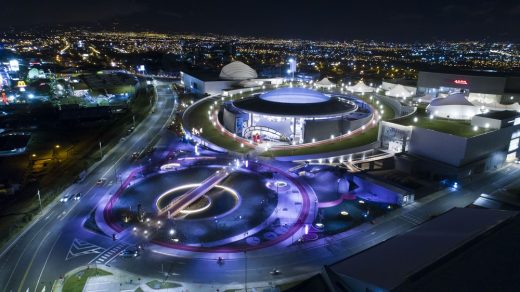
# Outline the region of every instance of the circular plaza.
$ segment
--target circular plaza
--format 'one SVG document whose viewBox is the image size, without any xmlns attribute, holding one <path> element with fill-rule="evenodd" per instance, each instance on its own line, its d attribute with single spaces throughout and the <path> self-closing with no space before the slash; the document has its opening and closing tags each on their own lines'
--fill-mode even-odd
<svg viewBox="0 0 520 292">
<path fill-rule="evenodd" d="M 229 161 L 225 160 L 207 164 L 193 163 L 143 176 L 136 170 L 134 177 L 104 208 L 104 220 L 113 231 L 130 230 L 136 241 L 149 242 L 164 247 L 183 250 L 204 252 L 225 251 L 229 252 L 263 248 L 279 243 L 289 238 L 299 238 L 304 223 L 313 221 L 315 216 L 310 209 L 310 200 L 306 187 L 284 172 L 260 163 L 235 160 Z"/>
</svg>

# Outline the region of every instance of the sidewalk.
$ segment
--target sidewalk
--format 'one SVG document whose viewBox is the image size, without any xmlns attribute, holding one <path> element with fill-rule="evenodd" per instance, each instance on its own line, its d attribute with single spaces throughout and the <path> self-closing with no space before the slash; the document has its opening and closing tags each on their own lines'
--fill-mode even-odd
<svg viewBox="0 0 520 292">
<path fill-rule="evenodd" d="M 105 291 L 109 292 L 122 291 L 135 291 L 139 289 L 146 292 L 196 292 L 237 291 L 245 291 L 244 283 L 238 283 L 225 285 L 213 284 L 204 284 L 186 283 L 170 280 L 165 283 L 179 287 L 171 288 L 159 288 L 160 283 L 163 283 L 163 279 L 154 279 L 146 277 L 141 277 L 112 267 L 102 266 L 96 267 L 112 274 L 110 275 L 91 277 L 86 282 L 83 292 L 100 292 Z M 267 281 L 247 283 L 247 291 L 281 291 L 275 286 L 287 283 L 301 281 L 313 275 L 305 274 L 295 277 L 282 279 L 271 282 Z M 57 292 L 62 292 L 63 284 L 63 280 L 58 280 L 53 286 L 52 291 Z M 65 277 L 73 275 L 87 268 L 83 266 L 75 269 L 67 273 Z M 152 288 L 148 285 L 153 280 Z"/>
</svg>

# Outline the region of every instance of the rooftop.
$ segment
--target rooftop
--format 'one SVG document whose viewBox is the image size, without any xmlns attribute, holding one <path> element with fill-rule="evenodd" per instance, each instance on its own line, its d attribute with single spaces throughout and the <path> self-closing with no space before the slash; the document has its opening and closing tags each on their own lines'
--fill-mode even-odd
<svg viewBox="0 0 520 292">
<path fill-rule="evenodd" d="M 404 234 L 393 238 L 363 252 L 353 256 L 331 266 L 331 270 L 336 273 L 385 290 L 394 289 L 418 272 L 433 264 L 460 247 L 516 215 L 517 212 L 507 211 L 463 208 L 456 208 L 436 218 L 435 218 Z"/>
<path fill-rule="evenodd" d="M 285 87 L 268 92 L 260 95 L 259 98 L 267 101 L 286 104 L 301 104 L 320 103 L 325 102 L 331 99 L 331 97 L 317 91 L 305 88 L 299 87 Z"/>
<path fill-rule="evenodd" d="M 437 117 L 430 119 L 424 108 L 418 108 L 416 113 L 412 115 L 390 121 L 390 122 L 406 126 L 413 126 L 432 130 L 445 133 L 468 138 L 482 134 L 494 130 L 482 128 L 474 129 L 469 121 L 461 121 L 457 120 L 445 119 Z"/>
<path fill-rule="evenodd" d="M 278 97 L 273 101 L 269 99 L 265 99 L 258 95 L 254 95 L 244 99 L 234 101 L 232 105 L 244 111 L 259 114 L 278 116 L 316 117 L 320 116 L 323 117 L 344 115 L 356 110 L 357 106 L 352 103 L 338 97 L 334 97 L 322 102 L 300 103 L 283 103 L 278 100 Z"/>
</svg>

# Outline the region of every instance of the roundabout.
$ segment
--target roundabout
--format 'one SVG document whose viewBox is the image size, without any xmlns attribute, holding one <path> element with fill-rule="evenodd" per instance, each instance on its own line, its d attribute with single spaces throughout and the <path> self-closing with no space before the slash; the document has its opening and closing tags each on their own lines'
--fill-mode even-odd
<svg viewBox="0 0 520 292">
<path fill-rule="evenodd" d="M 130 230 L 132 239 L 137 243 L 146 241 L 165 249 L 204 252 L 237 252 L 245 250 L 264 249 L 281 243 L 286 245 L 302 236 L 304 222 L 313 222 L 315 214 L 311 213 L 307 188 L 284 172 L 274 170 L 271 166 L 250 162 L 247 167 L 243 164 L 238 167 L 234 166 L 223 180 L 199 194 L 193 202 L 173 216 L 164 209 L 197 190 L 214 174 L 229 166 L 225 164 L 203 165 L 195 165 L 134 179 L 108 202 L 103 211 L 103 219 L 112 231 L 121 232 Z M 293 240 L 288 243 L 283 243 L 288 238 Z M 106 233 L 113 232 L 107 229 Z"/>
</svg>

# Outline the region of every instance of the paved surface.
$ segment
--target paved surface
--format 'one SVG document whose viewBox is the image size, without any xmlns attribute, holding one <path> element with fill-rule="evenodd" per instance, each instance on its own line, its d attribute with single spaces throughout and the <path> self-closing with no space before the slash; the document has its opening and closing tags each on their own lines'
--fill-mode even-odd
<svg viewBox="0 0 520 292">
<path fill-rule="evenodd" d="M 268 286 L 271 282 L 287 280 L 298 275 L 306 276 L 319 272 L 323 264 L 330 264 L 410 229 L 436 215 L 455 207 L 464 207 L 471 203 L 482 193 L 491 194 L 495 191 L 517 181 L 520 176 L 520 165 L 510 165 L 464 186 L 461 190 L 446 189 L 422 199 L 415 203 L 376 220 L 375 224 L 366 223 L 344 233 L 313 242 L 302 244 L 249 251 L 229 253 L 179 252 L 177 256 L 167 256 L 148 247 L 138 258 L 123 258 L 115 256 L 127 243 L 123 235 L 114 242 L 111 237 L 93 233 L 82 228 L 83 223 L 103 199 L 113 194 L 132 168 L 143 167 L 152 163 L 154 158 L 136 163 L 130 160 L 131 153 L 142 149 L 159 134 L 162 138 L 156 148 L 167 149 L 175 138 L 163 128 L 174 110 L 174 95 L 163 85 L 159 85 L 157 110 L 141 123 L 128 139 L 114 148 L 83 182 L 71 186 L 66 192 L 80 192 L 84 194 L 82 200 L 52 205 L 44 211 L 44 215 L 25 231 L 14 244 L 0 254 L 0 291 L 40 291 L 45 287 L 48 292 L 52 283 L 69 270 L 89 264 L 116 267 L 140 277 L 166 279 L 177 282 L 190 282 L 193 288 L 201 284 L 219 287 L 229 285 Z M 104 185 L 95 185 L 100 176 L 108 179 Z M 273 267 L 281 271 L 280 275 L 271 275 Z M 225 259 L 220 265 L 215 259 L 220 256 Z M 300 225 L 309 218 L 298 218 Z M 306 208 L 313 208 L 314 204 L 308 202 Z"/>
</svg>

